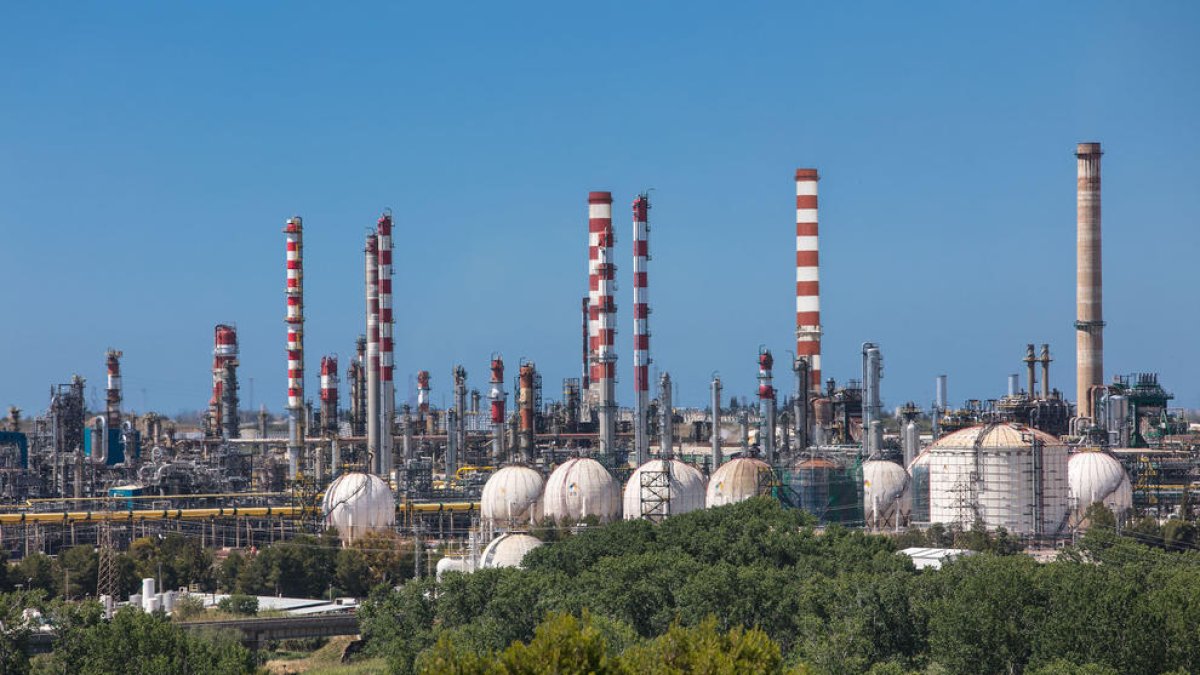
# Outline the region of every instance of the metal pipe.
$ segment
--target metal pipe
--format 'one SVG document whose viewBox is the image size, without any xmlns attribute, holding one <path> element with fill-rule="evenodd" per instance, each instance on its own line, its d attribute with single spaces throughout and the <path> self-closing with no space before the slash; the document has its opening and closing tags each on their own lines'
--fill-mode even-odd
<svg viewBox="0 0 1200 675">
<path fill-rule="evenodd" d="M 816 169 L 797 169 L 795 173 L 796 193 L 796 356 L 809 359 L 810 375 L 809 389 L 818 393 L 821 385 L 821 342 L 819 274 L 818 219 L 818 173 Z"/>
<path fill-rule="evenodd" d="M 1075 324 L 1077 335 L 1077 415 L 1094 419 L 1093 405 L 1088 394 L 1091 388 L 1103 384 L 1103 333 L 1102 290 L 1101 191 L 1101 143 L 1078 143 L 1076 152 L 1077 162 L 1077 314 Z"/>
</svg>

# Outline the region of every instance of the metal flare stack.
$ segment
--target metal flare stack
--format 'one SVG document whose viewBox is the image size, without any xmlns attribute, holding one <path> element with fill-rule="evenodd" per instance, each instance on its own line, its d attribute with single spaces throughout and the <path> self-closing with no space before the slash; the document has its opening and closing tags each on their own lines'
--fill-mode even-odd
<svg viewBox="0 0 1200 675">
<path fill-rule="evenodd" d="M 1091 394 L 1092 387 L 1103 386 L 1103 338 L 1101 234 L 1101 147 L 1099 143 L 1079 143 L 1076 150 L 1077 164 L 1077 315 L 1075 325 L 1077 332 L 1077 415 L 1095 419 Z"/>
<path fill-rule="evenodd" d="M 633 356 L 636 400 L 634 413 L 636 466 L 640 466 L 649 459 L 649 422 L 647 415 L 649 396 L 649 365 L 651 361 L 649 354 L 650 333 L 648 327 L 648 285 L 647 262 L 649 258 L 648 239 L 649 231 L 648 212 L 650 207 L 648 195 L 643 193 L 633 201 L 633 272 L 634 352 Z"/>
<path fill-rule="evenodd" d="M 809 389 L 815 393 L 819 391 L 821 384 L 821 337 L 819 281 L 818 214 L 818 196 L 817 185 L 819 178 L 817 169 L 797 169 L 795 173 L 796 190 L 796 354 L 798 359 L 807 359 L 810 376 Z"/>
<path fill-rule="evenodd" d="M 288 456 L 289 463 L 288 474 L 289 479 L 298 479 L 301 468 L 300 464 L 305 433 L 304 384 L 303 244 L 302 219 L 297 215 L 286 221 L 284 230 L 286 242 L 286 306 L 288 377 L 288 397 L 289 425 Z"/>
</svg>

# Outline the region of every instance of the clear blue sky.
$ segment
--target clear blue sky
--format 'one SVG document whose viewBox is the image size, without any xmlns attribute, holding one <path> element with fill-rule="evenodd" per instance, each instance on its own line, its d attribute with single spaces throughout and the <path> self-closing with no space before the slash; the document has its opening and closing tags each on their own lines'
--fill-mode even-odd
<svg viewBox="0 0 1200 675">
<path fill-rule="evenodd" d="M 396 213 L 398 391 L 417 369 L 432 370 L 435 402 L 447 401 L 450 368 L 460 361 L 482 389 L 491 352 L 537 361 L 552 399 L 562 378 L 579 374 L 579 299 L 586 291 L 586 197 L 589 190 L 613 190 L 618 238 L 621 401 L 632 398 L 629 201 L 652 186 L 652 358 L 678 383 L 680 404 L 704 404 L 709 373 L 719 370 L 731 395 L 752 393 L 758 345 L 771 347 L 782 364 L 794 342 L 794 168 L 819 168 L 825 372 L 841 380 L 859 376 L 861 342 L 878 341 L 885 352 L 885 402 L 930 401 L 936 373 L 949 373 L 951 399 L 996 397 L 1030 341 L 1053 344 L 1055 384 L 1074 396 L 1075 142 L 1103 142 L 1106 374 L 1158 370 L 1181 406 L 1200 407 L 1200 362 L 1196 357 L 1200 276 L 1200 3 L 591 3 L 412 3 L 6 3 L 0 16 L 0 279 L 3 283 L 0 402 L 42 411 L 48 385 L 81 373 L 102 399 L 104 349 L 123 348 L 128 406 L 173 413 L 207 404 L 213 323 L 234 321 L 241 331 L 243 400 L 280 410 L 285 400 L 283 221 L 294 212 L 306 218 L 308 390 L 315 399 L 320 355 L 349 355 L 363 326 L 362 237 L 385 206 Z M 791 391 L 791 373 L 778 372 L 777 387 Z"/>
</svg>

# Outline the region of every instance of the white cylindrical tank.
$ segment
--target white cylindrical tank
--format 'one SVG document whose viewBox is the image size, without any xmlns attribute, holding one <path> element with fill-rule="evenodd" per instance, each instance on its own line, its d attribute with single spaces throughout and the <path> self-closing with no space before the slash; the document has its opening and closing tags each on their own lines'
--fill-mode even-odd
<svg viewBox="0 0 1200 675">
<path fill-rule="evenodd" d="M 326 526 L 336 528 L 343 543 L 347 544 L 369 531 L 390 529 L 395 524 L 395 500 L 392 491 L 382 479 L 375 475 L 355 472 L 341 475 L 332 482 L 326 490 L 322 505 L 322 511 Z"/>
<path fill-rule="evenodd" d="M 706 506 L 710 508 L 739 502 L 765 493 L 768 487 L 771 470 L 769 465 L 759 459 L 740 457 L 725 463 L 711 475 L 706 492 Z"/>
<path fill-rule="evenodd" d="M 154 578 L 144 578 L 142 581 L 142 592 L 141 594 L 143 610 L 149 612 L 153 612 L 152 606 L 155 600 L 155 589 L 156 583 Z"/>
<path fill-rule="evenodd" d="M 652 459 L 636 469 L 630 476 L 624 488 L 623 511 L 625 519 L 631 520 L 646 516 L 659 517 L 685 513 L 705 507 L 706 486 L 703 474 L 691 465 L 675 459 L 670 460 Z"/>
<path fill-rule="evenodd" d="M 620 518 L 621 500 L 620 486 L 600 463 L 591 458 L 572 458 L 558 466 L 547 479 L 543 499 L 544 516 L 560 525 L 577 523 L 593 515 L 602 522 L 610 522 Z"/>
<path fill-rule="evenodd" d="M 449 572 L 472 572 L 471 566 L 465 558 L 447 556 L 438 560 L 436 567 L 436 580 L 440 582 L 445 574 Z"/>
<path fill-rule="evenodd" d="M 943 437 L 929 447 L 931 521 L 970 529 L 978 519 L 989 529 L 1003 527 L 1012 534 L 1050 536 L 1060 533 L 1067 526 L 1068 508 L 1067 448 L 1052 435 L 1016 423 L 997 423 L 966 428 Z"/>
<path fill-rule="evenodd" d="M 911 501 L 908 490 L 910 481 L 907 471 L 897 463 L 884 460 L 868 460 L 862 464 L 863 484 L 863 500 L 865 520 L 868 527 L 893 527 L 903 524 L 907 519 L 911 510 Z"/>
<path fill-rule="evenodd" d="M 1072 524 L 1077 525 L 1081 523 L 1088 508 L 1094 503 L 1100 502 L 1105 504 L 1118 518 L 1132 507 L 1132 493 L 1131 482 L 1125 469 L 1114 456 L 1099 451 L 1083 451 L 1071 455 L 1068 461 L 1068 472 L 1072 511 Z"/>
<path fill-rule="evenodd" d="M 528 552 L 542 545 L 541 541 L 531 535 L 520 533 L 503 533 L 491 541 L 484 550 L 480 558 L 479 568 L 484 569 L 507 567 L 519 567 Z"/>
<path fill-rule="evenodd" d="M 485 484 L 481 496 L 481 516 L 484 522 L 497 526 L 515 527 L 540 522 L 542 515 L 542 496 L 544 488 L 544 482 L 540 473 L 527 466 L 514 465 L 504 467 L 492 475 Z"/>
</svg>

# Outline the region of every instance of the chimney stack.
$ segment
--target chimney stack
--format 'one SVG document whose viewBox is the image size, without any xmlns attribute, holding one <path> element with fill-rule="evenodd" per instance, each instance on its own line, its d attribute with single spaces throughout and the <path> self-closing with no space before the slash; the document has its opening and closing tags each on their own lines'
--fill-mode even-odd
<svg viewBox="0 0 1200 675">
<path fill-rule="evenodd" d="M 1077 333 L 1077 416 L 1095 419 L 1089 394 L 1092 387 L 1103 385 L 1103 335 L 1101 247 L 1101 147 L 1099 143 L 1079 143 L 1077 148 L 1077 315 L 1075 326 Z"/>
<path fill-rule="evenodd" d="M 634 413 L 635 435 L 635 463 L 639 467 L 649 459 L 649 421 L 647 417 L 649 398 L 648 370 L 650 361 L 649 350 L 650 333 L 648 329 L 648 316 L 649 312 L 647 289 L 648 284 L 647 263 L 649 258 L 648 247 L 648 235 L 649 231 L 648 212 L 650 206 L 647 194 L 643 193 L 633 201 L 634 252 L 633 272 L 634 352 L 633 357 L 636 400 Z"/>
<path fill-rule="evenodd" d="M 797 169 L 795 173 L 796 189 L 796 329 L 797 346 L 796 357 L 808 360 L 810 380 L 808 384 L 810 391 L 818 392 L 821 386 L 820 343 L 821 338 L 819 288 L 818 225 L 818 198 L 817 183 L 820 178 L 816 169 Z"/>
<path fill-rule="evenodd" d="M 286 220 L 284 231 L 286 242 L 286 306 L 288 373 L 288 397 L 289 425 L 288 456 L 289 463 L 288 480 L 299 478 L 301 457 L 305 435 L 304 380 L 304 369 L 303 262 L 303 236 L 302 220 L 298 215 Z"/>
</svg>

